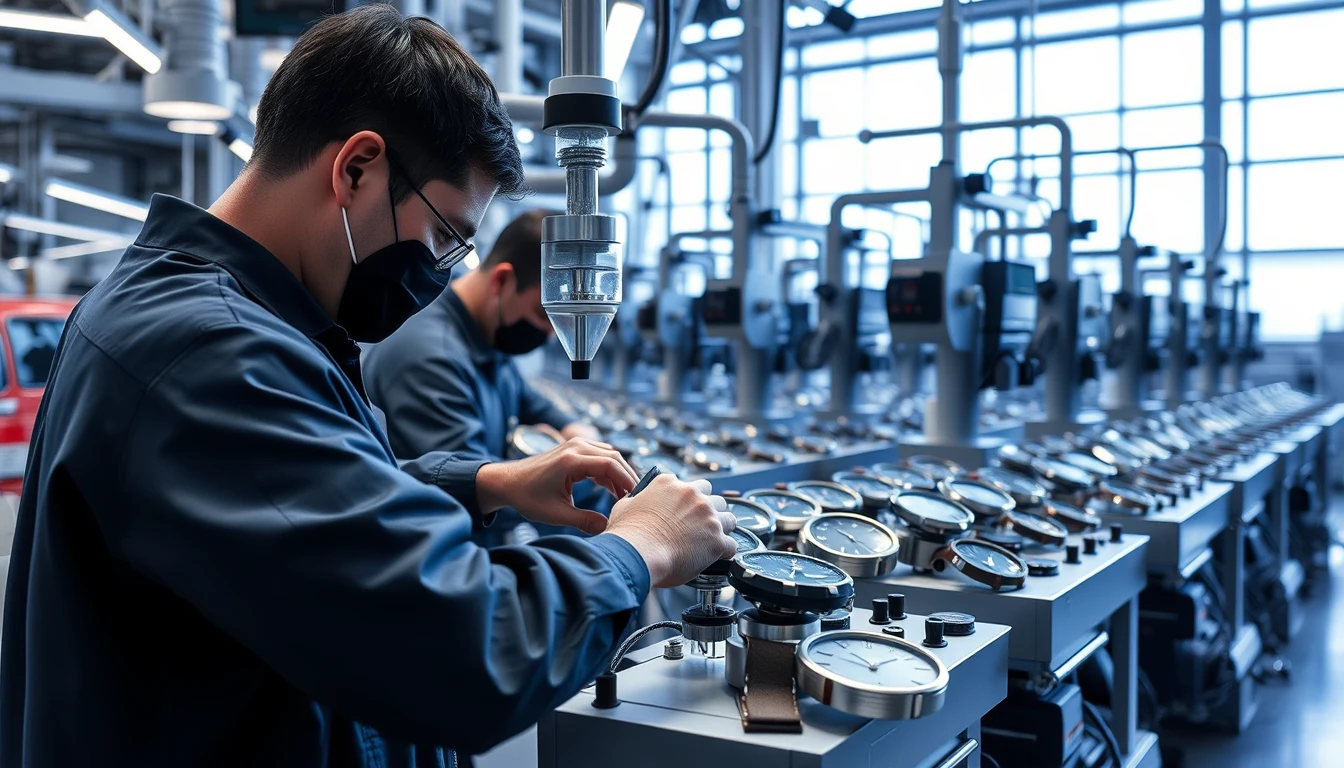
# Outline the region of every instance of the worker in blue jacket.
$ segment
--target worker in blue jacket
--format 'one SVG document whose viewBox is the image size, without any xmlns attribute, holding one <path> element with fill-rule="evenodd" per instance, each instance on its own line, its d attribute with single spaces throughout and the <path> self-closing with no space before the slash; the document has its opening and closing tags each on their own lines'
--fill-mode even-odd
<svg viewBox="0 0 1344 768">
<path fill-rule="evenodd" d="M 651 586 L 681 583 L 733 549 L 731 516 L 708 489 L 661 476 L 641 494 L 615 503 L 609 520 L 574 506 L 566 489 L 588 477 L 622 496 L 637 480 L 611 447 L 578 438 L 531 459 L 503 463 L 436 452 L 400 467 L 363 394 L 356 342 L 377 342 L 438 296 L 450 265 L 461 259 L 492 197 L 517 193 L 523 173 L 509 120 L 488 77 L 450 36 L 427 18 L 404 19 L 389 5 L 368 5 L 321 21 L 297 41 L 261 98 L 253 160 L 208 212 L 169 197 L 155 196 L 142 232 L 114 270 L 74 309 L 61 340 L 34 433 L 13 547 L 0 650 L 0 768 L 271 766 L 398 768 L 457 765 L 454 750 L 476 754 L 525 729 L 592 679 L 612 653 Z M 506 505 L 544 523 L 573 525 L 600 536 L 543 538 L 526 547 L 479 548 L 469 536 Z"/>
<path fill-rule="evenodd" d="M 541 225 L 547 212 L 537 210 L 520 215 L 501 231 L 491 250 L 479 267 L 456 279 L 428 308 L 414 316 L 384 341 L 365 350 L 362 361 L 370 401 L 384 411 L 389 442 L 398 458 L 411 459 L 433 451 L 448 451 L 497 461 L 509 455 L 509 436 L 517 424 L 539 426 L 566 438 L 598 439 L 594 428 L 569 416 L 526 382 L 513 358 L 540 348 L 555 332 L 541 304 Z M 487 546 L 506 542 L 518 525 L 534 528 L 541 534 L 561 533 L 567 529 L 526 522 L 516 511 L 502 509 L 494 525 L 476 535 L 477 542 Z M 594 484 L 588 482 L 574 488 L 575 503 L 580 507 L 606 512 L 612 497 Z"/>
</svg>

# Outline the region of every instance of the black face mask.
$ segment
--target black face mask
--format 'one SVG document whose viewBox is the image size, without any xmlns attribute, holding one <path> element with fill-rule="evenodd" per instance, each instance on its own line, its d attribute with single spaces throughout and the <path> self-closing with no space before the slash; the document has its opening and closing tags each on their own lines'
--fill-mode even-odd
<svg viewBox="0 0 1344 768">
<path fill-rule="evenodd" d="M 346 214 L 342 208 L 343 218 L 354 264 L 349 275 L 338 309 L 336 320 L 356 342 L 375 343 L 383 341 L 413 315 L 427 306 L 440 295 L 448 282 L 449 271 L 435 269 L 436 259 L 432 251 L 422 242 L 415 240 L 398 241 L 371 254 L 361 261 L 356 257 Z"/>
<path fill-rule="evenodd" d="M 548 335 L 544 330 L 538 328 L 525 317 L 508 326 L 503 326 L 502 303 L 502 293 L 498 305 L 498 322 L 494 337 L 494 346 L 499 352 L 509 355 L 520 355 L 528 353 L 540 347 L 547 341 Z"/>
</svg>

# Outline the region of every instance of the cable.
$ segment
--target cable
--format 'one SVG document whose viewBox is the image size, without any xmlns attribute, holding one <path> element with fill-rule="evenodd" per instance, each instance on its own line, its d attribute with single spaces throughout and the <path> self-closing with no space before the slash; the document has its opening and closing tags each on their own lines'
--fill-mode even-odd
<svg viewBox="0 0 1344 768">
<path fill-rule="evenodd" d="M 1139 668 L 1137 672 L 1137 681 L 1149 699 L 1152 710 L 1152 716 L 1147 725 L 1151 727 L 1146 730 L 1153 730 L 1160 725 L 1165 713 L 1155 688 L 1146 672 Z"/>
<path fill-rule="evenodd" d="M 993 757 L 989 754 L 985 752 L 982 747 L 981 754 L 981 758 L 982 762 L 987 761 L 993 765 L 993 768 L 1001 768 L 999 762 Z"/>
<path fill-rule="evenodd" d="M 649 80 L 631 112 L 635 118 L 641 116 L 657 98 L 662 88 L 671 65 L 670 56 L 676 30 L 672 22 L 671 6 L 672 0 L 656 0 L 656 33 L 655 46 Z"/>
<path fill-rule="evenodd" d="M 1114 761 L 1116 768 L 1123 768 L 1124 760 L 1114 733 L 1108 724 L 1104 721 L 1096 707 L 1090 702 L 1083 700 L 1081 702 L 1085 717 L 1090 717 L 1100 732 Z"/>
<path fill-rule="evenodd" d="M 659 629 L 675 629 L 681 632 L 682 626 L 680 622 L 672 621 L 663 621 L 648 625 L 634 632 L 616 651 L 609 666 L 609 672 L 614 673 L 628 651 L 642 638 L 648 634 Z"/>
<path fill-rule="evenodd" d="M 785 73 L 785 53 L 787 46 L 787 6 L 780 9 L 777 33 L 777 62 L 775 84 L 770 119 L 767 125 L 768 129 L 753 159 L 753 164 L 760 164 L 769 153 L 776 137 L 782 97 L 782 84 Z"/>
</svg>

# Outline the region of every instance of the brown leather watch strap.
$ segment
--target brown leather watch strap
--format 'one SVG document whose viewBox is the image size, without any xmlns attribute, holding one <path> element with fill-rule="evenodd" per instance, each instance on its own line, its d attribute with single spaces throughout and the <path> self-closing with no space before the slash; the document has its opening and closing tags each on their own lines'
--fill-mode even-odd
<svg viewBox="0 0 1344 768">
<path fill-rule="evenodd" d="M 746 652 L 745 683 L 739 695 L 739 710 L 745 732 L 801 733 L 802 726 L 797 704 L 794 678 L 795 648 L 793 644 L 759 640 L 743 637 Z"/>
</svg>

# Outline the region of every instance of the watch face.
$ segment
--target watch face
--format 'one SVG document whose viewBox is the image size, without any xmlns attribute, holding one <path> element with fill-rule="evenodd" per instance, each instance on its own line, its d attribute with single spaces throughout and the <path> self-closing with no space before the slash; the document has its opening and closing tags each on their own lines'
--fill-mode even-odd
<svg viewBox="0 0 1344 768">
<path fill-rule="evenodd" d="M 651 436 L 664 450 L 678 450 L 684 446 L 688 441 L 687 436 L 676 430 L 666 427 L 661 427 L 652 431 Z"/>
<path fill-rule="evenodd" d="M 853 511 L 862 506 L 862 500 L 846 488 L 818 481 L 807 481 L 788 484 L 789 489 L 813 500 L 824 509 L 840 511 Z"/>
<path fill-rule="evenodd" d="M 887 480 L 902 490 L 916 490 L 933 491 L 937 488 L 935 481 L 929 476 L 913 469 L 887 463 L 875 465 L 869 470 L 874 474 Z"/>
<path fill-rule="evenodd" d="M 783 446 L 776 443 L 760 440 L 755 440 L 748 444 L 747 452 L 750 457 L 754 459 L 779 463 L 787 460 L 787 453 Z"/>
<path fill-rule="evenodd" d="M 656 465 L 663 472 L 672 474 L 680 479 L 684 479 L 690 475 L 689 469 L 681 460 L 666 454 L 652 453 L 647 455 L 635 456 L 630 459 L 633 468 L 642 474 Z"/>
<path fill-rule="evenodd" d="M 1030 533 L 1035 533 L 1037 540 L 1044 539 L 1050 539 L 1049 543 L 1057 546 L 1063 544 L 1069 532 L 1065 526 L 1049 518 L 1029 513 L 1015 512 L 1010 514 L 1013 529 L 1031 538 Z"/>
<path fill-rule="evenodd" d="M 836 566 L 810 557 L 784 552 L 763 551 L 739 555 L 738 560 L 746 571 L 781 582 L 786 582 L 809 587 L 830 587 L 852 582 L 851 578 Z"/>
<path fill-rule="evenodd" d="M 765 549 L 764 545 L 761 540 L 753 533 L 745 528 L 738 528 L 729 534 L 735 541 L 737 546 L 736 554 L 741 554 Z"/>
<path fill-rule="evenodd" d="M 957 462 L 935 457 L 918 455 L 907 458 L 904 462 L 906 466 L 929 476 L 936 480 L 949 479 L 965 471 Z"/>
<path fill-rule="evenodd" d="M 800 497 L 793 493 L 766 490 L 753 492 L 746 494 L 746 498 L 759 503 L 770 509 L 775 514 L 777 518 L 798 521 L 813 517 L 820 513 L 817 505 L 809 499 Z"/>
<path fill-rule="evenodd" d="M 1054 483 L 1062 483 L 1077 488 L 1085 488 L 1091 486 L 1094 477 L 1082 469 L 1058 460 L 1037 458 L 1033 463 L 1033 468 L 1046 479 Z"/>
<path fill-rule="evenodd" d="M 848 633 L 844 631 L 817 635 L 808 642 L 805 651 L 801 647 L 798 652 L 824 670 L 823 674 L 873 688 L 889 689 L 895 691 L 932 686 L 940 680 L 941 671 L 929 657 L 908 644 L 874 633 L 858 632 Z"/>
<path fill-rule="evenodd" d="M 823 547 L 836 553 L 853 556 L 879 556 L 890 552 L 896 545 L 895 539 L 878 523 L 856 515 L 824 515 L 811 520 L 806 528 L 809 536 Z"/>
<path fill-rule="evenodd" d="M 731 445 L 739 445 L 748 442 L 757 437 L 758 431 L 755 426 L 744 422 L 730 422 L 720 424 L 720 436 L 724 443 Z"/>
<path fill-rule="evenodd" d="M 1030 463 L 1034 456 L 1016 445 L 1006 445 L 999 448 L 996 452 L 995 457 L 998 462 L 1009 469 L 1019 472 L 1030 471 Z"/>
<path fill-rule="evenodd" d="M 868 500 L 886 502 L 898 489 L 891 484 L 875 476 L 850 472 L 839 472 L 832 475 L 832 480 L 853 490 Z"/>
<path fill-rule="evenodd" d="M 949 496 L 959 501 L 984 508 L 988 510 L 1005 510 L 1012 507 L 1016 504 L 1010 496 L 997 489 L 981 483 L 969 480 L 953 479 L 944 483 Z"/>
<path fill-rule="evenodd" d="M 1059 522 L 1073 532 L 1080 532 L 1099 529 L 1102 525 L 1102 519 L 1089 511 L 1055 501 L 1050 501 L 1043 507 L 1047 516 Z"/>
<path fill-rule="evenodd" d="M 973 473 L 976 478 L 1012 495 L 1024 497 L 1042 497 L 1046 495 L 1047 491 L 1041 484 L 1031 478 L 1011 470 L 999 468 L 982 468 Z"/>
<path fill-rule="evenodd" d="M 646 455 L 654 451 L 655 445 L 651 440 L 626 433 L 610 435 L 607 442 L 620 453 L 628 458 L 641 455 Z"/>
<path fill-rule="evenodd" d="M 738 528 L 750 531 L 763 540 L 772 537 L 777 523 L 769 509 L 757 503 L 740 498 L 726 498 L 728 509 L 737 519 Z"/>
<path fill-rule="evenodd" d="M 990 545 L 967 540 L 961 540 L 950 545 L 954 552 L 962 558 L 984 570 L 1008 578 L 1016 578 L 1025 575 L 1024 567 L 1019 559 Z"/>
<path fill-rule="evenodd" d="M 830 437 L 805 435 L 796 435 L 792 441 L 794 448 L 807 453 L 824 454 L 833 452 L 838 449 L 838 442 Z"/>
<path fill-rule="evenodd" d="M 897 509 L 905 512 L 919 520 L 919 524 L 937 523 L 944 527 L 964 529 L 974 522 L 974 516 L 963 507 L 943 497 L 926 492 L 907 492 L 899 495 L 894 499 Z M 906 516 L 907 522 L 912 522 L 912 518 Z"/>
<path fill-rule="evenodd" d="M 513 440 L 515 446 L 526 456 L 534 456 L 545 452 L 559 445 L 559 441 L 553 436 L 533 426 L 521 425 L 515 429 Z"/>
<path fill-rule="evenodd" d="M 726 450 L 709 446 L 697 446 L 688 450 L 687 456 L 691 463 L 698 467 L 710 472 L 719 472 L 731 469 L 735 462 L 735 457 Z"/>
<path fill-rule="evenodd" d="M 1062 459 L 1066 462 L 1100 478 L 1114 477 L 1119 472 L 1114 467 L 1093 456 L 1077 452 L 1070 452 L 1063 455 Z"/>
</svg>

